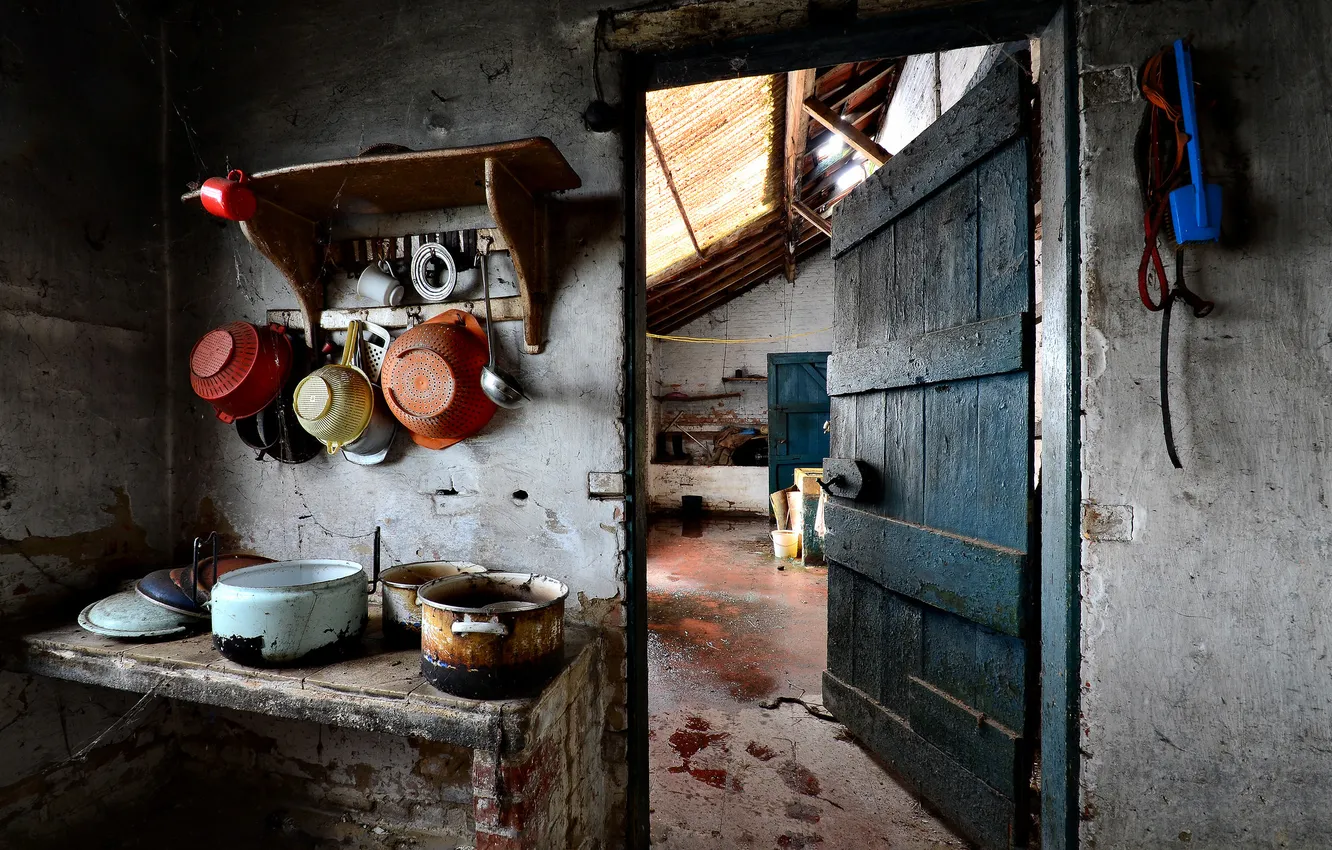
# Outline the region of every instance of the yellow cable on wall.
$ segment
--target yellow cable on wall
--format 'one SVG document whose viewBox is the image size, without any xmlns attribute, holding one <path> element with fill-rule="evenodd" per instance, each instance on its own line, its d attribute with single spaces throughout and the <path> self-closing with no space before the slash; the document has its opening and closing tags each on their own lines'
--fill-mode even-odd
<svg viewBox="0 0 1332 850">
<path fill-rule="evenodd" d="M 824 328 L 805 332 L 774 337 L 743 339 L 725 339 L 692 337 L 647 333 L 647 338 L 670 341 L 693 343 L 718 344 L 758 344 L 802 337 L 823 333 L 831 331 L 831 327 Z"/>
</svg>

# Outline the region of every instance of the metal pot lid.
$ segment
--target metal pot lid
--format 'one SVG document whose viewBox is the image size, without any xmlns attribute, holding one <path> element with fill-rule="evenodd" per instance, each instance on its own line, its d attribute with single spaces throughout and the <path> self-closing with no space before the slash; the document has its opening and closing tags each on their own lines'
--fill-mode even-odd
<svg viewBox="0 0 1332 850">
<path fill-rule="evenodd" d="M 201 594 L 197 605 L 190 592 L 182 589 L 172 578 L 172 568 L 167 568 L 151 572 L 135 583 L 134 590 L 137 594 L 149 603 L 172 613 L 199 619 L 207 619 L 209 615 L 203 606 L 206 597 Z"/>
<path fill-rule="evenodd" d="M 125 639 L 144 639 L 176 636 L 188 632 L 191 621 L 189 617 L 151 603 L 134 591 L 123 591 L 98 601 L 84 608 L 78 618 L 78 624 L 87 631 L 109 637 Z"/>
</svg>

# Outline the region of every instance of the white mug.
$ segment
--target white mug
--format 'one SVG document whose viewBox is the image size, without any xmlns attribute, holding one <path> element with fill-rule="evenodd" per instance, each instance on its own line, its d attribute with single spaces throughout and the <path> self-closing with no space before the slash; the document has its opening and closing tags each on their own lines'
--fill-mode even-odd
<svg viewBox="0 0 1332 850">
<path fill-rule="evenodd" d="M 396 307 L 402 303 L 405 293 L 405 286 L 393 276 L 391 267 L 387 261 L 382 260 L 378 263 L 367 266 L 359 276 L 356 291 L 358 296 L 369 299 L 380 306 Z"/>
</svg>

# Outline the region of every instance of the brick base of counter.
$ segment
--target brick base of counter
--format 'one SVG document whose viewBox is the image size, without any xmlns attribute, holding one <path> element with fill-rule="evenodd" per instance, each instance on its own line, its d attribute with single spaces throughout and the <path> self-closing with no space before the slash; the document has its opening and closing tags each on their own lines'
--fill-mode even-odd
<svg viewBox="0 0 1332 850">
<path fill-rule="evenodd" d="M 537 848 L 599 848 L 605 846 L 609 773 L 602 742 L 611 690 L 607 686 L 604 645 L 599 642 L 597 652 L 584 652 L 576 664 L 585 669 L 571 669 L 556 686 L 546 690 L 535 707 L 524 750 L 505 753 L 500 740 L 494 748 L 474 751 L 471 770 L 476 838 L 475 850 L 533 850 Z"/>
</svg>

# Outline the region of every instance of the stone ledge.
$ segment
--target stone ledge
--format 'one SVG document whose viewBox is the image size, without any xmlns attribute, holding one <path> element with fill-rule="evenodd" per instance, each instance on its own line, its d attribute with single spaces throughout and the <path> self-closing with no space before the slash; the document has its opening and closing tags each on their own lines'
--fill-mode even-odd
<svg viewBox="0 0 1332 850">
<path fill-rule="evenodd" d="M 20 639 L 18 651 L 3 660 L 6 669 L 116 689 L 342 727 L 400 735 L 501 752 L 520 752 L 527 746 L 532 727 L 547 694 L 576 692 L 580 684 L 573 679 L 590 677 L 597 640 L 595 631 L 566 624 L 565 666 L 541 695 L 531 699 L 492 701 L 468 700 L 445 694 L 421 679 L 418 650 L 385 650 L 382 641 L 378 606 L 373 606 L 361 656 L 318 668 L 248 669 L 224 658 L 213 648 L 211 634 L 206 632 L 177 640 L 153 643 L 125 642 L 93 635 L 72 624 L 30 634 Z"/>
</svg>

